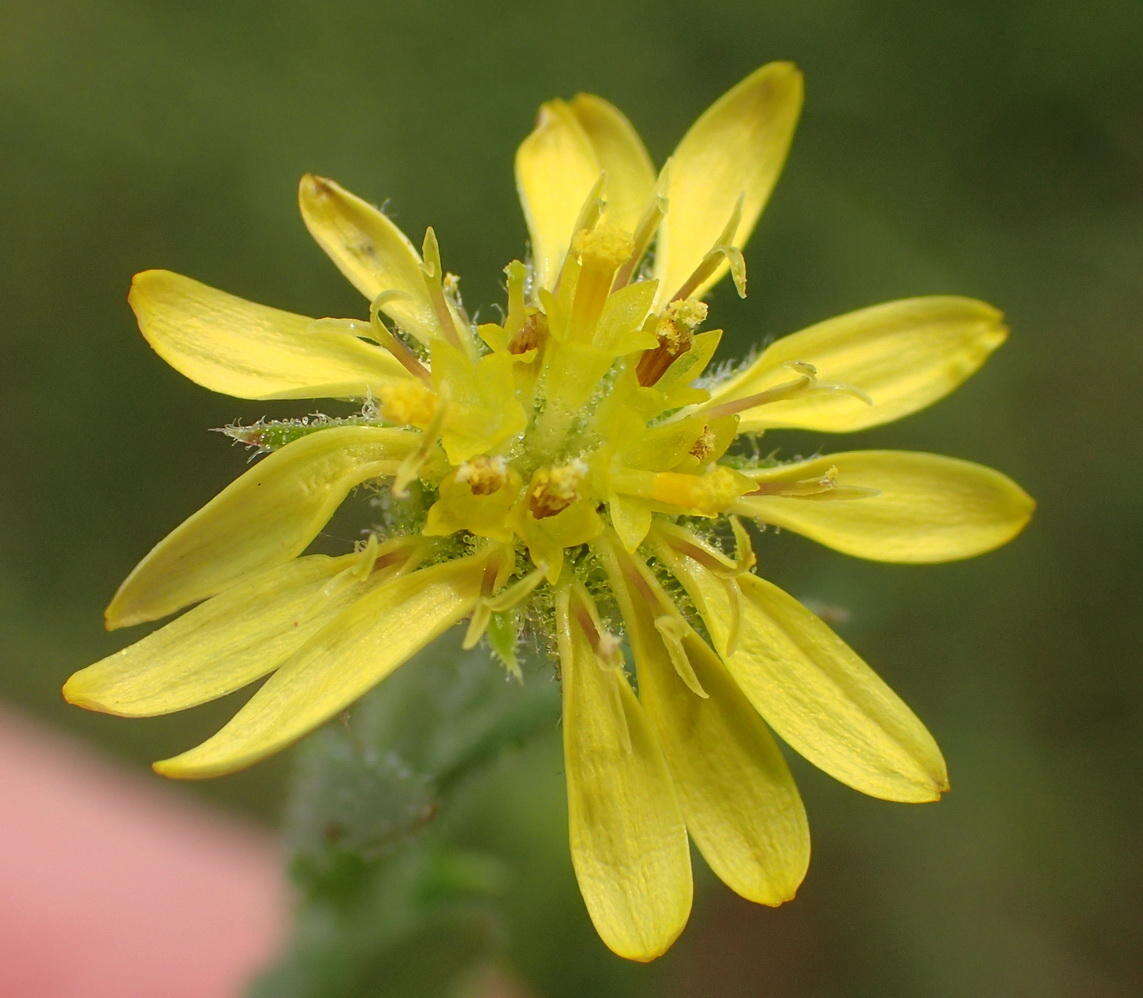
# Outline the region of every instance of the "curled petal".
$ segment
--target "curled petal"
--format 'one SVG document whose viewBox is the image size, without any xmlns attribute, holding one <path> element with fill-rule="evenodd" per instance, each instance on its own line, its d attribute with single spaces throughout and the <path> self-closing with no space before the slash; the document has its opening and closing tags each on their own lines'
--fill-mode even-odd
<svg viewBox="0 0 1143 998">
<path fill-rule="evenodd" d="M 245 576 L 288 561 L 304 551 L 351 489 L 370 478 L 392 475 L 419 440 L 419 434 L 403 430 L 366 426 L 325 429 L 294 441 L 263 459 L 157 544 L 124 581 L 106 611 L 107 627 L 115 628 L 157 619 L 227 588 Z"/>
<path fill-rule="evenodd" d="M 371 302 L 384 295 L 379 308 L 410 334 L 427 343 L 437 330 L 437 316 L 422 273 L 421 259 L 413 245 L 395 224 L 377 208 L 328 179 L 309 174 L 302 177 L 299 187 L 299 205 L 304 222 L 313 237 L 347 279 Z"/>
<path fill-rule="evenodd" d="M 708 568 L 663 546 L 663 555 L 696 604 L 732 677 L 763 718 L 789 745 L 822 770 L 855 789 L 875 797 L 902 802 L 935 801 L 948 786 L 945 763 L 936 742 L 911 710 L 822 620 L 776 586 L 750 574 L 738 577 L 741 623 L 733 652 L 727 649 L 731 597 L 721 579 Z"/>
<path fill-rule="evenodd" d="M 330 329 L 329 323 L 246 301 L 170 271 L 152 270 L 135 275 L 128 299 L 143 334 L 154 350 L 181 374 L 211 390 L 241 398 L 358 398 L 378 394 L 385 386 L 407 377 L 397 362 L 383 350 L 356 337 L 350 329 Z"/>
<path fill-rule="evenodd" d="M 657 740 L 621 669 L 603 665 L 569 610 L 569 587 L 562 587 L 557 597 L 557 626 L 563 693 L 563 728 L 571 853 L 577 880 L 591 918 L 601 938 L 615 953 L 628 959 L 648 961 L 664 953 L 685 926 L 692 902 L 692 881 L 687 836 L 672 783 Z"/>
<path fill-rule="evenodd" d="M 751 234 L 783 167 L 801 108 L 803 93 L 802 74 L 791 63 L 777 62 L 761 67 L 722 96 L 693 124 L 671 157 L 667 191 L 667 213 L 660 229 L 655 275 L 660 281 L 660 304 L 676 294 L 719 241 L 741 198 L 741 213 L 726 243 L 740 248 Z M 729 270 L 726 258 L 690 293 L 700 297 Z"/>
<path fill-rule="evenodd" d="M 790 379 L 790 365 L 810 364 L 825 382 L 847 386 L 857 391 L 807 391 L 742 412 L 739 432 L 757 432 L 782 426 L 840 433 L 860 430 L 904 417 L 944 397 L 975 372 L 1008 335 L 1000 311 L 980 301 L 956 296 L 930 296 L 890 302 L 841 315 L 775 341 L 745 370 L 712 390 L 712 406 L 766 391 Z"/>
<path fill-rule="evenodd" d="M 295 741 L 342 710 L 468 613 L 477 599 L 485 567 L 483 558 L 472 557 L 424 569 L 382 584 L 352 604 L 300 647 L 217 734 L 192 750 L 155 764 L 156 771 L 171 778 L 196 779 L 227 774 L 251 765 Z"/>
<path fill-rule="evenodd" d="M 515 162 L 517 186 L 531 241 L 537 287 L 549 288 L 553 285 L 569 247 L 580 212 L 599 177 L 602 169 L 591 142 L 578 119 L 566 102 L 555 100 L 541 106 L 535 127 L 518 149 Z"/>
<path fill-rule="evenodd" d="M 818 496 L 802 497 L 775 492 L 741 497 L 733 512 L 784 527 L 850 555 L 888 562 L 940 562 L 972 557 L 1006 543 L 1024 528 L 1034 508 L 1034 501 L 1006 475 L 974 463 L 934 454 L 892 451 L 857 451 L 833 454 L 772 469 L 747 472 L 762 488 L 781 489 L 783 482 L 820 478 L 835 473 L 839 490 L 868 489 L 869 495 L 831 500 L 828 491 Z"/>
</svg>

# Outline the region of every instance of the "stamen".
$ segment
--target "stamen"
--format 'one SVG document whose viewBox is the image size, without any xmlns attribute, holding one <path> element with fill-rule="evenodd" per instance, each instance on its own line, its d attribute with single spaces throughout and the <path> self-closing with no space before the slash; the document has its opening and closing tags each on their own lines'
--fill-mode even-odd
<svg viewBox="0 0 1143 998">
<path fill-rule="evenodd" d="M 513 260 L 502 269 L 506 277 L 507 291 L 507 316 L 504 325 L 505 330 L 511 335 L 520 328 L 527 316 L 527 307 L 526 296 L 528 277 L 527 267 L 520 260 Z"/>
<path fill-rule="evenodd" d="M 737 573 L 741 574 L 750 571 L 756 563 L 756 556 L 747 531 L 738 516 L 730 516 L 729 519 L 735 544 L 735 568 Z"/>
<path fill-rule="evenodd" d="M 632 250 L 627 259 L 616 272 L 611 288 L 614 291 L 629 284 L 638 267 L 650 246 L 666 214 L 668 201 L 664 196 L 656 194 L 637 226 L 632 242 Z"/>
<path fill-rule="evenodd" d="M 720 552 L 708 547 L 692 533 L 679 527 L 664 523 L 657 528 L 657 539 L 671 551 L 683 555 L 710 570 L 715 574 L 725 577 L 733 577 L 748 569 L 750 565 L 742 568 L 741 559 L 732 560 Z"/>
<path fill-rule="evenodd" d="M 507 463 L 504 457 L 500 456 L 493 457 L 481 456 L 461 464 L 455 473 L 456 481 L 467 484 L 473 495 L 490 495 L 500 490 L 507 480 Z"/>
<path fill-rule="evenodd" d="M 705 463 L 712 454 L 717 437 L 707 424 L 690 449 L 688 453 L 701 463 Z"/>
<path fill-rule="evenodd" d="M 445 297 L 443 281 L 444 277 L 438 241 L 434 229 L 430 226 L 426 231 L 422 247 L 422 272 L 440 330 L 445 339 L 452 345 L 459 349 L 465 349 L 464 343 L 470 343 L 466 336 L 463 344 L 453 314 Z"/>
<path fill-rule="evenodd" d="M 451 272 L 445 272 L 442 284 L 442 291 L 446 299 L 465 326 L 471 327 L 472 322 L 463 304 L 460 292 L 460 276 Z"/>
<path fill-rule="evenodd" d="M 507 350 L 514 355 L 524 354 L 533 349 L 538 349 L 546 332 L 545 319 L 543 313 L 530 310 L 526 301 L 527 270 L 520 261 L 513 261 L 504 268 L 507 279 L 508 313 L 503 327 L 508 339 Z"/>
<path fill-rule="evenodd" d="M 740 223 L 744 200 L 744 194 L 740 194 L 726 226 L 712 248 L 703 258 L 696 269 L 672 297 L 672 300 L 687 299 L 699 289 L 721 264 L 724 259 L 729 262 L 731 273 L 737 292 L 741 298 L 746 298 L 746 277 L 745 262 L 740 249 L 732 243 Z"/>
<path fill-rule="evenodd" d="M 723 654 L 730 655 L 735 651 L 741 630 L 742 612 L 742 592 L 737 580 L 753 566 L 755 559 L 747 534 L 737 517 L 730 517 L 736 543 L 736 559 L 732 563 L 723 555 L 708 548 L 688 532 L 676 527 L 661 527 L 657 539 L 661 557 L 676 576 L 680 573 L 674 556 L 681 555 L 708 569 L 723 586 L 727 597 L 728 617 L 725 621 L 726 631 Z"/>
<path fill-rule="evenodd" d="M 784 365 L 798 372 L 799 377 L 754 394 L 706 408 L 702 411 L 709 420 L 736 414 L 763 405 L 810 393 L 844 393 L 854 397 L 868 405 L 873 405 L 873 400 L 859 388 L 848 384 L 819 382 L 817 368 L 808 362 L 796 361 Z"/>
<path fill-rule="evenodd" d="M 683 640 L 689 627 L 676 615 L 662 615 L 654 619 L 654 626 L 660 635 L 676 673 L 691 692 L 703 699 L 708 699 L 709 695 L 702 686 L 684 646 Z"/>
<path fill-rule="evenodd" d="M 496 559 L 490 559 L 485 565 L 481 583 L 481 594 L 473 610 L 465 636 L 462 642 L 462 650 L 471 650 L 479 641 L 485 632 L 490 621 L 492 612 L 489 606 L 488 599 L 495 590 L 497 579 L 500 572 L 500 565 Z"/>
<path fill-rule="evenodd" d="M 659 346 L 646 351 L 641 355 L 636 371 L 637 379 L 645 388 L 657 383 L 675 359 L 690 349 L 694 338 L 694 330 L 707 318 L 708 308 L 702 301 L 678 300 L 670 303 L 659 318 L 656 329 Z"/>
<path fill-rule="evenodd" d="M 359 542 L 355 552 L 357 556 L 350 566 L 332 578 L 322 589 L 322 596 L 331 596 L 347 584 L 364 581 L 372 576 L 385 572 L 385 578 L 391 578 L 403 573 L 421 560 L 419 556 L 425 545 L 420 537 L 405 537 L 392 539 L 383 543 L 379 542 L 376 534 L 372 534 L 363 542 Z"/>
<path fill-rule="evenodd" d="M 534 474 L 529 492 L 529 508 L 534 518 L 541 519 L 555 515 L 563 511 L 579 498 L 578 487 L 589 470 L 587 464 L 579 458 L 564 465 L 541 469 Z"/>
<path fill-rule="evenodd" d="M 562 263 L 558 276 L 552 288 L 558 294 L 569 277 L 569 273 L 577 263 L 574 251 L 574 245 L 576 238 L 581 232 L 593 229 L 601 217 L 605 204 L 601 196 L 606 177 L 606 173 L 601 173 L 585 199 L 572 231 L 571 243 Z"/>
<path fill-rule="evenodd" d="M 839 470 L 836 466 L 831 466 L 822 476 L 791 481 L 773 480 L 758 482 L 758 487 L 744 496 L 761 495 L 773 495 L 814 500 L 848 500 L 864 498 L 880 495 L 882 490 L 865 487 L 839 485 L 837 481 Z"/>
<path fill-rule="evenodd" d="M 357 547 L 355 552 L 358 556 L 349 567 L 345 569 L 326 582 L 321 591 L 323 597 L 329 597 L 343 588 L 347 584 L 364 581 L 374 571 L 374 563 L 377 556 L 378 542 L 376 534 L 371 533 L 361 546 Z"/>
<path fill-rule="evenodd" d="M 370 305 L 370 332 L 387 351 L 410 373 L 428 384 L 430 380 L 430 373 L 421 363 L 412 350 L 391 331 L 387 327 L 380 316 L 380 309 L 395 297 L 403 296 L 403 292 L 387 291 L 378 295 Z"/>
<path fill-rule="evenodd" d="M 677 675 L 692 692 L 704 699 L 709 698 L 695 672 L 683 640 L 692 632 L 688 624 L 681 617 L 674 603 L 661 588 L 648 577 L 646 565 L 633 558 L 620 543 L 611 542 L 607 546 L 612 566 L 617 567 L 631 591 L 633 613 L 654 614 L 652 622 L 661 639 Z"/>
<path fill-rule="evenodd" d="M 576 282 L 571 315 L 572 336 L 588 340 L 602 311 L 612 285 L 612 280 L 616 270 L 632 252 L 631 237 L 611 223 L 604 222 L 589 230 L 580 231 L 574 239 L 573 247 L 579 261 L 579 270 Z"/>
<path fill-rule="evenodd" d="M 617 669 L 622 663 L 621 641 L 617 636 L 606 630 L 598 627 L 588 607 L 581 601 L 577 601 L 572 611 L 577 623 L 583 631 L 597 657 L 606 665 Z"/>
<path fill-rule="evenodd" d="M 527 317 L 520 329 L 510 340 L 507 347 L 510 354 L 521 355 L 539 347 L 542 341 L 542 335 L 546 328 L 543 313 L 535 313 Z"/>
</svg>

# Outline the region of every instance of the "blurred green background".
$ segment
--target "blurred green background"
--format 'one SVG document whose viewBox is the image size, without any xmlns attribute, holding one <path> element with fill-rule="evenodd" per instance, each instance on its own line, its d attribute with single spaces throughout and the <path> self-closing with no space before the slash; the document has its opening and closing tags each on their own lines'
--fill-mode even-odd
<svg viewBox="0 0 1143 998">
<path fill-rule="evenodd" d="M 789 448 L 883 446 L 939 451 L 993 465 L 1016 477 L 1040 502 L 1031 530 L 1005 549 L 969 563 L 919 569 L 851 561 L 793 537 L 769 537 L 759 552 L 764 573 L 797 595 L 847 609 L 842 632 L 928 722 L 949 760 L 954 790 L 939 806 L 910 807 L 865 800 L 793 759 L 815 832 L 815 862 L 797 901 L 777 910 L 757 909 L 704 880 L 690 926 L 672 953 L 651 967 L 625 966 L 592 937 L 567 860 L 557 727 L 500 761 L 462 796 L 460 828 L 508 863 L 501 962 L 539 995 L 1072 995 L 1137 993 L 1139 670 L 1143 277 L 1143 6 L 1139 0 L 936 2 L 869 0 L 529 4 L 516 1 L 195 4 L 15 2 L 0 33 L 5 342 L 0 696 L 138 769 L 207 735 L 234 707 L 233 699 L 177 717 L 130 723 L 65 707 L 57 689 L 68 673 L 130 640 L 101 630 L 101 610 L 117 584 L 152 543 L 236 476 L 245 456 L 205 428 L 260 416 L 268 407 L 209 394 L 165 367 L 138 336 L 124 298 L 131 274 L 151 266 L 173 269 L 258 301 L 313 315 L 359 315 L 364 305 L 308 238 L 294 207 L 298 175 L 316 170 L 388 208 L 415 240 L 431 221 L 471 306 L 500 300 L 500 266 L 521 251 L 524 233 L 513 190 L 511 158 L 541 99 L 590 89 L 625 108 L 660 161 L 694 116 L 759 63 L 791 58 L 807 73 L 807 106 L 786 172 L 747 251 L 752 297 L 742 303 L 724 286 L 712 302 L 727 354 L 845 310 L 911 294 L 953 292 L 982 297 L 1007 310 L 1012 339 L 957 395 L 908 420 L 845 440 L 781 439 Z M 272 823 L 279 820 L 291 753 L 251 772 L 183 791 Z"/>
</svg>

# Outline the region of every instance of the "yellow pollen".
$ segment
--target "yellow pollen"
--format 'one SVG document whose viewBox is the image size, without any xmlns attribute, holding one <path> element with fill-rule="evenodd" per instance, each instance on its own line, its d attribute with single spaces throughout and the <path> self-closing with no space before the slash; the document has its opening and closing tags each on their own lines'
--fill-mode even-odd
<svg viewBox="0 0 1143 998">
<path fill-rule="evenodd" d="M 456 481 L 467 484 L 473 495 L 488 495 L 499 491 L 506 481 L 507 463 L 503 457 L 494 457 L 480 456 L 460 465 L 456 472 Z"/>
<path fill-rule="evenodd" d="M 657 320 L 655 330 L 660 345 L 643 353 L 637 366 L 637 377 L 640 384 L 646 387 L 656 383 L 676 359 L 690 349 L 694 339 L 694 329 L 705 320 L 708 310 L 706 304 L 697 300 L 679 300 L 670 303 Z"/>
<path fill-rule="evenodd" d="M 664 317 L 670 321 L 683 326 L 692 331 L 705 321 L 709 310 L 707 304 L 699 300 L 688 299 L 670 302 L 665 310 Z"/>
<path fill-rule="evenodd" d="M 587 466 L 580 458 L 566 464 L 549 468 L 541 469 L 534 474 L 529 491 L 529 509 L 536 520 L 555 515 L 567 508 L 580 497 L 578 488 L 588 470 Z"/>
<path fill-rule="evenodd" d="M 438 401 L 437 396 L 420 382 L 412 381 L 402 381 L 386 389 L 382 399 L 382 411 L 385 418 L 393 423 L 423 427 L 430 422 L 437 409 Z"/>
<path fill-rule="evenodd" d="M 612 272 L 628 259 L 633 251 L 633 241 L 625 231 L 611 223 L 603 222 L 590 231 L 580 231 L 574 241 L 574 248 L 584 266 L 608 270 Z"/>
<path fill-rule="evenodd" d="M 699 461 L 704 462 L 708 459 L 713 452 L 714 446 L 716 442 L 716 438 L 714 433 L 709 426 L 704 426 L 703 430 L 690 449 L 689 453 Z"/>
<path fill-rule="evenodd" d="M 631 254 L 633 246 L 630 236 L 613 224 L 604 222 L 591 229 L 581 229 L 573 241 L 574 254 L 579 262 L 570 322 L 573 338 L 589 341 L 609 294 L 615 272 Z"/>
<path fill-rule="evenodd" d="M 689 349 L 693 341 L 693 334 L 690 328 L 663 316 L 658 321 L 656 327 L 656 334 L 659 340 L 660 349 L 670 355 L 672 359 Z"/>
</svg>

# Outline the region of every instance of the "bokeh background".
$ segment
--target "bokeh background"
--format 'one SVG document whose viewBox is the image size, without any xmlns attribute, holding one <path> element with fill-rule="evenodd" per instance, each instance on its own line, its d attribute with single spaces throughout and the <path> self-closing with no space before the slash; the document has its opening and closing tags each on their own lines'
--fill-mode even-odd
<svg viewBox="0 0 1143 998">
<path fill-rule="evenodd" d="M 207 430 L 267 409 L 207 393 L 164 366 L 137 334 L 124 297 L 132 273 L 169 267 L 256 300 L 312 315 L 358 315 L 363 304 L 308 238 L 295 209 L 295 182 L 305 170 L 329 175 L 388 209 L 415 239 L 432 222 L 470 306 L 500 300 L 500 266 L 521 252 L 524 230 L 513 192 L 511 158 L 541 99 L 590 89 L 624 107 L 661 161 L 694 116 L 759 63 L 791 58 L 807 72 L 807 106 L 786 171 L 746 253 L 753 294 L 742 303 L 724 286 L 712 302 L 728 355 L 838 312 L 917 293 L 965 292 L 1004 307 L 1014 335 L 958 394 L 904 422 L 840 441 L 783 437 L 788 453 L 818 446 L 888 446 L 939 451 L 996 466 L 1019 480 L 1040 502 L 1032 528 L 1007 548 L 972 562 L 923 569 L 851 561 L 793 537 L 769 537 L 759 553 L 765 573 L 791 592 L 847 612 L 840 630 L 925 719 L 949 758 L 954 791 L 938 806 L 912 807 L 866 800 L 793 759 L 815 831 L 815 863 L 797 900 L 777 911 L 752 907 L 705 878 L 689 928 L 669 956 L 647 968 L 622 964 L 593 938 L 567 858 L 557 724 L 492 765 L 458 799 L 454 826 L 505 863 L 495 978 L 535 995 L 1110 995 L 1138 993 L 1140 612 L 1143 277 L 1143 6 L 1136 0 L 970 0 L 819 0 L 524 3 L 514 0 L 224 3 L 18 1 L 6 7 L 0 39 L 3 355 L 0 701 L 133 772 L 207 735 L 235 706 L 234 698 L 181 716 L 136 723 L 89 715 L 61 703 L 57 688 L 70 672 L 131 640 L 101 630 L 102 605 L 148 547 L 244 468 L 244 455 Z M 245 774 L 176 791 L 219 814 L 277 827 L 294 752 Z M 21 800 L 5 796 L 1 827 L 21 822 Z M 408 959 L 439 960 L 431 946 Z"/>
</svg>

